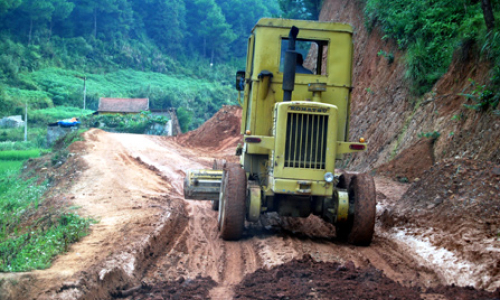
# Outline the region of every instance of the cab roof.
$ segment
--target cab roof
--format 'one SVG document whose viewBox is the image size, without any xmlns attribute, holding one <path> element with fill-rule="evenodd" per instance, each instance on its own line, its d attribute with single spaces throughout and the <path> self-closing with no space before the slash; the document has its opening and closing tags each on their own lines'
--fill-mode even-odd
<svg viewBox="0 0 500 300">
<path fill-rule="evenodd" d="M 275 18 L 261 18 L 258 22 L 253 29 L 252 32 L 257 28 L 260 27 L 288 28 L 295 26 L 300 29 L 304 29 L 324 31 L 331 31 L 340 32 L 353 33 L 353 29 L 351 25 L 342 23 L 324 22 L 313 21 L 299 20 Z"/>
</svg>

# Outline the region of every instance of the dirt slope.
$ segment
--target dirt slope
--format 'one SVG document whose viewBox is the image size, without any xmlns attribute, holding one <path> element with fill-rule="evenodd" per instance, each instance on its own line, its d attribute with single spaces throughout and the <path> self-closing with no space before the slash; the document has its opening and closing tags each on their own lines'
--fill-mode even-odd
<svg viewBox="0 0 500 300">
<path fill-rule="evenodd" d="M 68 253 L 59 257 L 48 270 L 16 274 L 1 274 L 1 299 L 110 299 L 118 297 L 129 299 L 281 299 L 285 297 L 297 298 L 330 299 L 333 292 L 340 299 L 364 298 L 387 299 L 387 291 L 396 298 L 429 299 L 491 299 L 500 297 L 500 290 L 494 293 L 442 286 L 447 285 L 473 286 L 493 290 L 498 287 L 499 275 L 484 267 L 485 263 L 498 263 L 498 256 L 492 256 L 486 261 L 466 247 L 444 248 L 438 239 L 454 228 L 439 228 L 444 234 L 435 234 L 424 224 L 410 222 L 399 224 L 400 211 L 392 210 L 405 194 L 419 188 L 397 183 L 381 177 L 377 178 L 378 224 L 374 241 L 370 247 L 356 247 L 336 241 L 334 227 L 314 217 L 303 219 L 283 218 L 270 214 L 256 224 L 248 224 L 243 240 L 236 242 L 224 242 L 217 234 L 217 214 L 206 201 L 185 201 L 182 191 L 183 176 L 188 168 L 209 167 L 213 159 L 226 157 L 234 151 L 234 141 L 241 138 L 232 131 L 220 138 L 221 143 L 217 150 L 200 146 L 195 139 L 107 133 L 99 130 L 91 130 L 85 134 L 85 141 L 72 148 L 77 161 L 83 160 L 86 166 L 77 182 L 58 187 L 69 205 L 80 206 L 79 213 L 101 221 L 94 226 L 90 235 L 71 247 Z M 226 125 L 215 119 L 209 121 L 206 128 L 233 127 L 239 119 L 238 110 L 233 110 L 234 118 L 227 118 Z M 425 240 L 417 234 L 405 234 L 404 229 L 426 232 Z M 484 270 L 488 270 L 489 280 L 484 280 Z M 456 269 L 451 264 L 465 267 Z M 266 285 L 266 294 L 261 290 Z"/>
<path fill-rule="evenodd" d="M 376 27 L 369 33 L 365 26 L 363 1 L 355 0 L 325 0 L 320 17 L 322 21 L 342 22 L 351 24 L 354 28 L 354 44 L 353 83 L 354 87 L 352 95 L 350 129 L 350 138 L 355 141 L 361 136 L 366 137 L 369 144 L 368 152 L 351 157 L 350 163 L 351 167 L 365 171 L 379 167 L 407 149 L 412 149 L 423 134 L 437 132 L 441 135 L 432 146 L 432 155 L 436 161 L 454 157 L 484 160 L 500 163 L 500 118 L 489 112 L 481 113 L 462 107 L 466 100 L 457 94 L 471 91 L 470 78 L 479 84 L 485 84 L 488 78 L 488 64 L 480 59 L 478 52 L 468 49 L 457 52 L 447 73 L 436 83 L 431 92 L 421 97 L 415 97 L 410 92 L 409 83 L 405 78 L 404 55 L 391 39 L 381 39 L 385 35 Z M 394 54 L 394 63 L 388 63 L 387 59 L 377 54 L 380 50 Z"/>
</svg>

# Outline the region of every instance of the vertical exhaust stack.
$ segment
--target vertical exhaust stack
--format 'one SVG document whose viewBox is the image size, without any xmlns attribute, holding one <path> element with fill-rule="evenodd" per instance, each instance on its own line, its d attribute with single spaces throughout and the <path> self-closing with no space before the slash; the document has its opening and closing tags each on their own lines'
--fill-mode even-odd
<svg viewBox="0 0 500 300">
<path fill-rule="evenodd" d="M 299 32 L 298 28 L 294 26 L 290 29 L 288 44 L 288 48 L 285 55 L 284 69 L 283 82 L 283 89 L 284 93 L 283 102 L 290 101 L 292 97 L 292 93 L 294 89 L 296 69 L 297 53 L 295 50 L 295 46 L 296 38 Z"/>
</svg>

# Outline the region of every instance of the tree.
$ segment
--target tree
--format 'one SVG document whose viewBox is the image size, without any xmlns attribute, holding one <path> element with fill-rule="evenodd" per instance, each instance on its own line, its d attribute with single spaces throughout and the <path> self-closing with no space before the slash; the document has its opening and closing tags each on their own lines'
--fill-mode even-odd
<svg viewBox="0 0 500 300">
<path fill-rule="evenodd" d="M 472 0 L 471 2 L 474 4 L 481 2 L 481 8 L 483 12 L 483 18 L 484 16 L 486 26 L 488 31 L 491 31 L 494 27 L 495 20 L 494 19 L 493 8 L 492 4 L 490 0 Z"/>
<path fill-rule="evenodd" d="M 22 0 L 0 0 L 0 16 L 4 15 L 6 13 L 11 10 L 16 9 L 22 2 Z"/>
<path fill-rule="evenodd" d="M 493 30 L 495 21 L 494 18 L 492 6 L 490 0 L 481 0 L 481 8 L 482 8 L 485 21 L 488 31 L 489 31 Z"/>
<path fill-rule="evenodd" d="M 46 23 L 51 20 L 53 13 L 55 9 L 52 3 L 48 1 L 24 0 L 20 6 L 19 5 L 19 10 L 21 14 L 27 17 L 29 21 L 28 44 L 29 46 L 31 43 L 33 29 L 33 26 L 42 23 Z"/>
<path fill-rule="evenodd" d="M 319 14 L 322 8 L 323 0 L 278 0 L 279 6 L 283 13 L 284 18 L 298 19 L 315 20 L 319 20 Z"/>
<path fill-rule="evenodd" d="M 50 25 L 49 29 L 50 31 L 50 35 L 52 35 L 52 32 L 54 24 L 58 22 L 62 22 L 63 20 L 67 19 L 73 10 L 76 4 L 69 2 L 65 0 L 51 0 L 53 4 L 54 8 L 53 14 L 50 20 Z"/>
<path fill-rule="evenodd" d="M 177 116 L 182 132 L 187 132 L 191 123 L 192 117 L 192 112 L 189 111 L 183 107 L 179 107 L 181 108 L 177 109 Z"/>
<path fill-rule="evenodd" d="M 143 2 L 137 2 L 138 6 L 134 7 L 141 17 L 147 33 L 157 44 L 162 49 L 168 51 L 169 54 L 175 57 L 182 50 L 186 27 L 185 20 L 186 10 L 185 5 L 183 0 L 148 0 Z"/>
<path fill-rule="evenodd" d="M 238 57 L 244 57 L 246 47 L 247 39 L 253 27 L 261 17 L 270 17 L 279 15 L 279 7 L 276 0 L 271 1 L 257 0 L 242 0 L 238 1 L 226 0 L 216 0 L 224 15 L 227 23 L 231 25 L 232 29 L 236 36 L 236 39 L 231 44 L 231 55 Z"/>
<path fill-rule="evenodd" d="M 103 33 L 105 37 L 111 38 L 116 32 L 128 32 L 133 21 L 133 14 L 131 4 L 126 0 L 72 0 L 75 4 L 75 14 L 72 19 L 75 20 L 75 27 L 76 35 L 83 35 L 88 34 L 90 27 L 92 36 L 96 39 L 98 38 L 98 32 Z"/>
<path fill-rule="evenodd" d="M 231 27 L 227 22 L 219 6 L 212 0 L 185 0 L 187 12 L 186 17 L 186 24 L 188 29 L 189 35 L 190 46 L 205 57 L 210 57 L 212 61 L 217 57 L 227 52 L 230 43 L 234 41 L 236 37 Z"/>
</svg>

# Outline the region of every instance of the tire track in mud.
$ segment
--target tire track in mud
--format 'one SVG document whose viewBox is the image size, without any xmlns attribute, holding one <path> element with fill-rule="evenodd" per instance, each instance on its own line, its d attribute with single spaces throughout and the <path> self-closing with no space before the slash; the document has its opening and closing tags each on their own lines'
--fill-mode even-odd
<svg viewBox="0 0 500 300">
<path fill-rule="evenodd" d="M 219 285 L 210 291 L 210 298 L 215 299 L 231 299 L 233 287 L 241 281 L 245 275 L 255 272 L 259 268 L 268 268 L 300 258 L 305 254 L 311 255 L 315 260 L 327 262 L 354 262 L 356 266 L 363 267 L 371 264 L 383 271 L 390 278 L 404 285 L 411 286 L 418 284 L 425 286 L 433 286 L 443 282 L 432 270 L 420 266 L 418 260 L 401 251 L 395 243 L 378 235 L 371 246 L 364 248 L 356 247 L 336 241 L 333 226 L 324 223 L 319 218 L 311 217 L 304 220 L 290 218 L 264 217 L 263 224 L 247 224 L 246 237 L 238 242 L 225 242 L 217 234 L 217 212 L 211 210 L 210 202 L 187 200 L 185 206 L 189 221 L 184 231 L 178 238 L 176 246 L 168 253 L 162 254 L 154 267 L 145 276 L 147 282 L 154 282 L 160 280 L 175 280 L 181 277 L 193 279 L 199 276 L 212 277 Z M 173 188 L 169 197 L 182 199 L 182 189 L 184 170 L 191 168 L 209 167 L 211 160 L 203 150 L 192 148 L 184 153 L 181 146 L 174 141 L 155 137 L 147 141 L 154 143 L 160 151 L 131 151 L 146 163 L 152 165 L 168 178 Z M 168 278 L 158 274 L 169 274 Z M 212 153 L 216 158 L 218 153 Z"/>
<path fill-rule="evenodd" d="M 151 166 L 162 175 L 165 185 L 169 185 L 169 198 L 182 206 L 177 215 L 172 215 L 171 218 L 183 218 L 185 222 L 184 228 L 176 228 L 164 233 L 166 237 L 157 241 L 166 244 L 157 246 L 158 252 L 155 259 L 146 267 L 139 280 L 151 285 L 161 282 L 171 282 L 179 279 L 194 280 L 199 276 L 210 277 L 219 284 L 209 294 L 212 299 L 227 299 L 232 297 L 234 286 L 241 282 L 244 277 L 260 268 L 269 268 L 301 258 L 306 253 L 318 261 L 345 263 L 352 260 L 357 267 L 372 265 L 381 270 L 390 278 L 406 286 L 420 285 L 427 287 L 443 283 L 442 279 L 432 270 L 422 266 L 418 258 L 408 253 L 388 237 L 380 234 L 380 227 L 371 246 L 364 248 L 356 247 L 336 241 L 334 227 L 315 217 L 304 219 L 280 218 L 271 214 L 262 218 L 260 223 L 247 225 L 244 238 L 237 242 L 226 242 L 219 237 L 217 229 L 217 212 L 212 210 L 208 201 L 186 201 L 183 197 L 182 188 L 185 171 L 190 168 L 201 168 L 211 166 L 212 160 L 208 155 L 221 159 L 227 155 L 217 152 L 209 153 L 205 150 L 193 148 L 184 150 L 174 139 L 134 135 L 117 135 L 112 138 L 119 142 L 124 150 L 116 154 L 116 159 L 121 159 L 124 164 L 137 164 L 144 168 Z M 138 163 L 129 157 L 140 159 L 142 165 Z"/>
<path fill-rule="evenodd" d="M 182 186 L 186 169 L 211 166 L 212 160 L 209 155 L 218 158 L 225 158 L 227 151 L 209 152 L 203 149 L 191 148 L 186 150 L 173 139 L 138 135 L 101 133 L 89 131 L 89 155 L 92 159 L 93 167 L 74 188 L 74 193 L 83 207 L 98 213 L 105 212 L 107 218 L 97 225 L 91 235 L 71 248 L 87 256 L 83 249 L 91 249 L 100 257 L 83 261 L 78 257 L 78 266 L 88 263 L 86 267 L 81 267 L 85 274 L 84 280 L 69 284 L 61 282 L 52 299 L 64 299 L 63 294 L 74 290 L 87 292 L 86 296 L 72 297 L 80 299 L 111 299 L 110 293 L 144 282 L 149 285 L 175 281 L 184 278 L 186 282 L 198 280 L 198 276 L 210 277 L 219 284 L 211 289 L 209 296 L 213 299 L 227 299 L 232 297 L 234 286 L 240 283 L 246 275 L 253 273 L 260 268 L 269 268 L 298 259 L 307 253 L 317 261 L 345 263 L 352 260 L 357 267 L 364 267 L 370 264 L 382 271 L 390 278 L 406 286 L 418 286 L 430 287 L 445 283 L 440 275 L 422 261 L 409 246 L 385 233 L 383 228 L 377 227 L 373 244 L 368 247 L 356 247 L 336 241 L 334 227 L 313 216 L 306 219 L 280 218 L 272 214 L 265 215 L 257 224 L 247 224 L 243 239 L 237 242 L 226 242 L 219 237 L 217 229 L 217 212 L 213 211 L 208 201 L 192 201 L 183 199 Z M 51 268 L 50 272 L 67 272 L 68 267 Z M 378 191 L 382 203 L 392 196 Z M 59 276 L 64 280 L 68 277 Z"/>
</svg>

